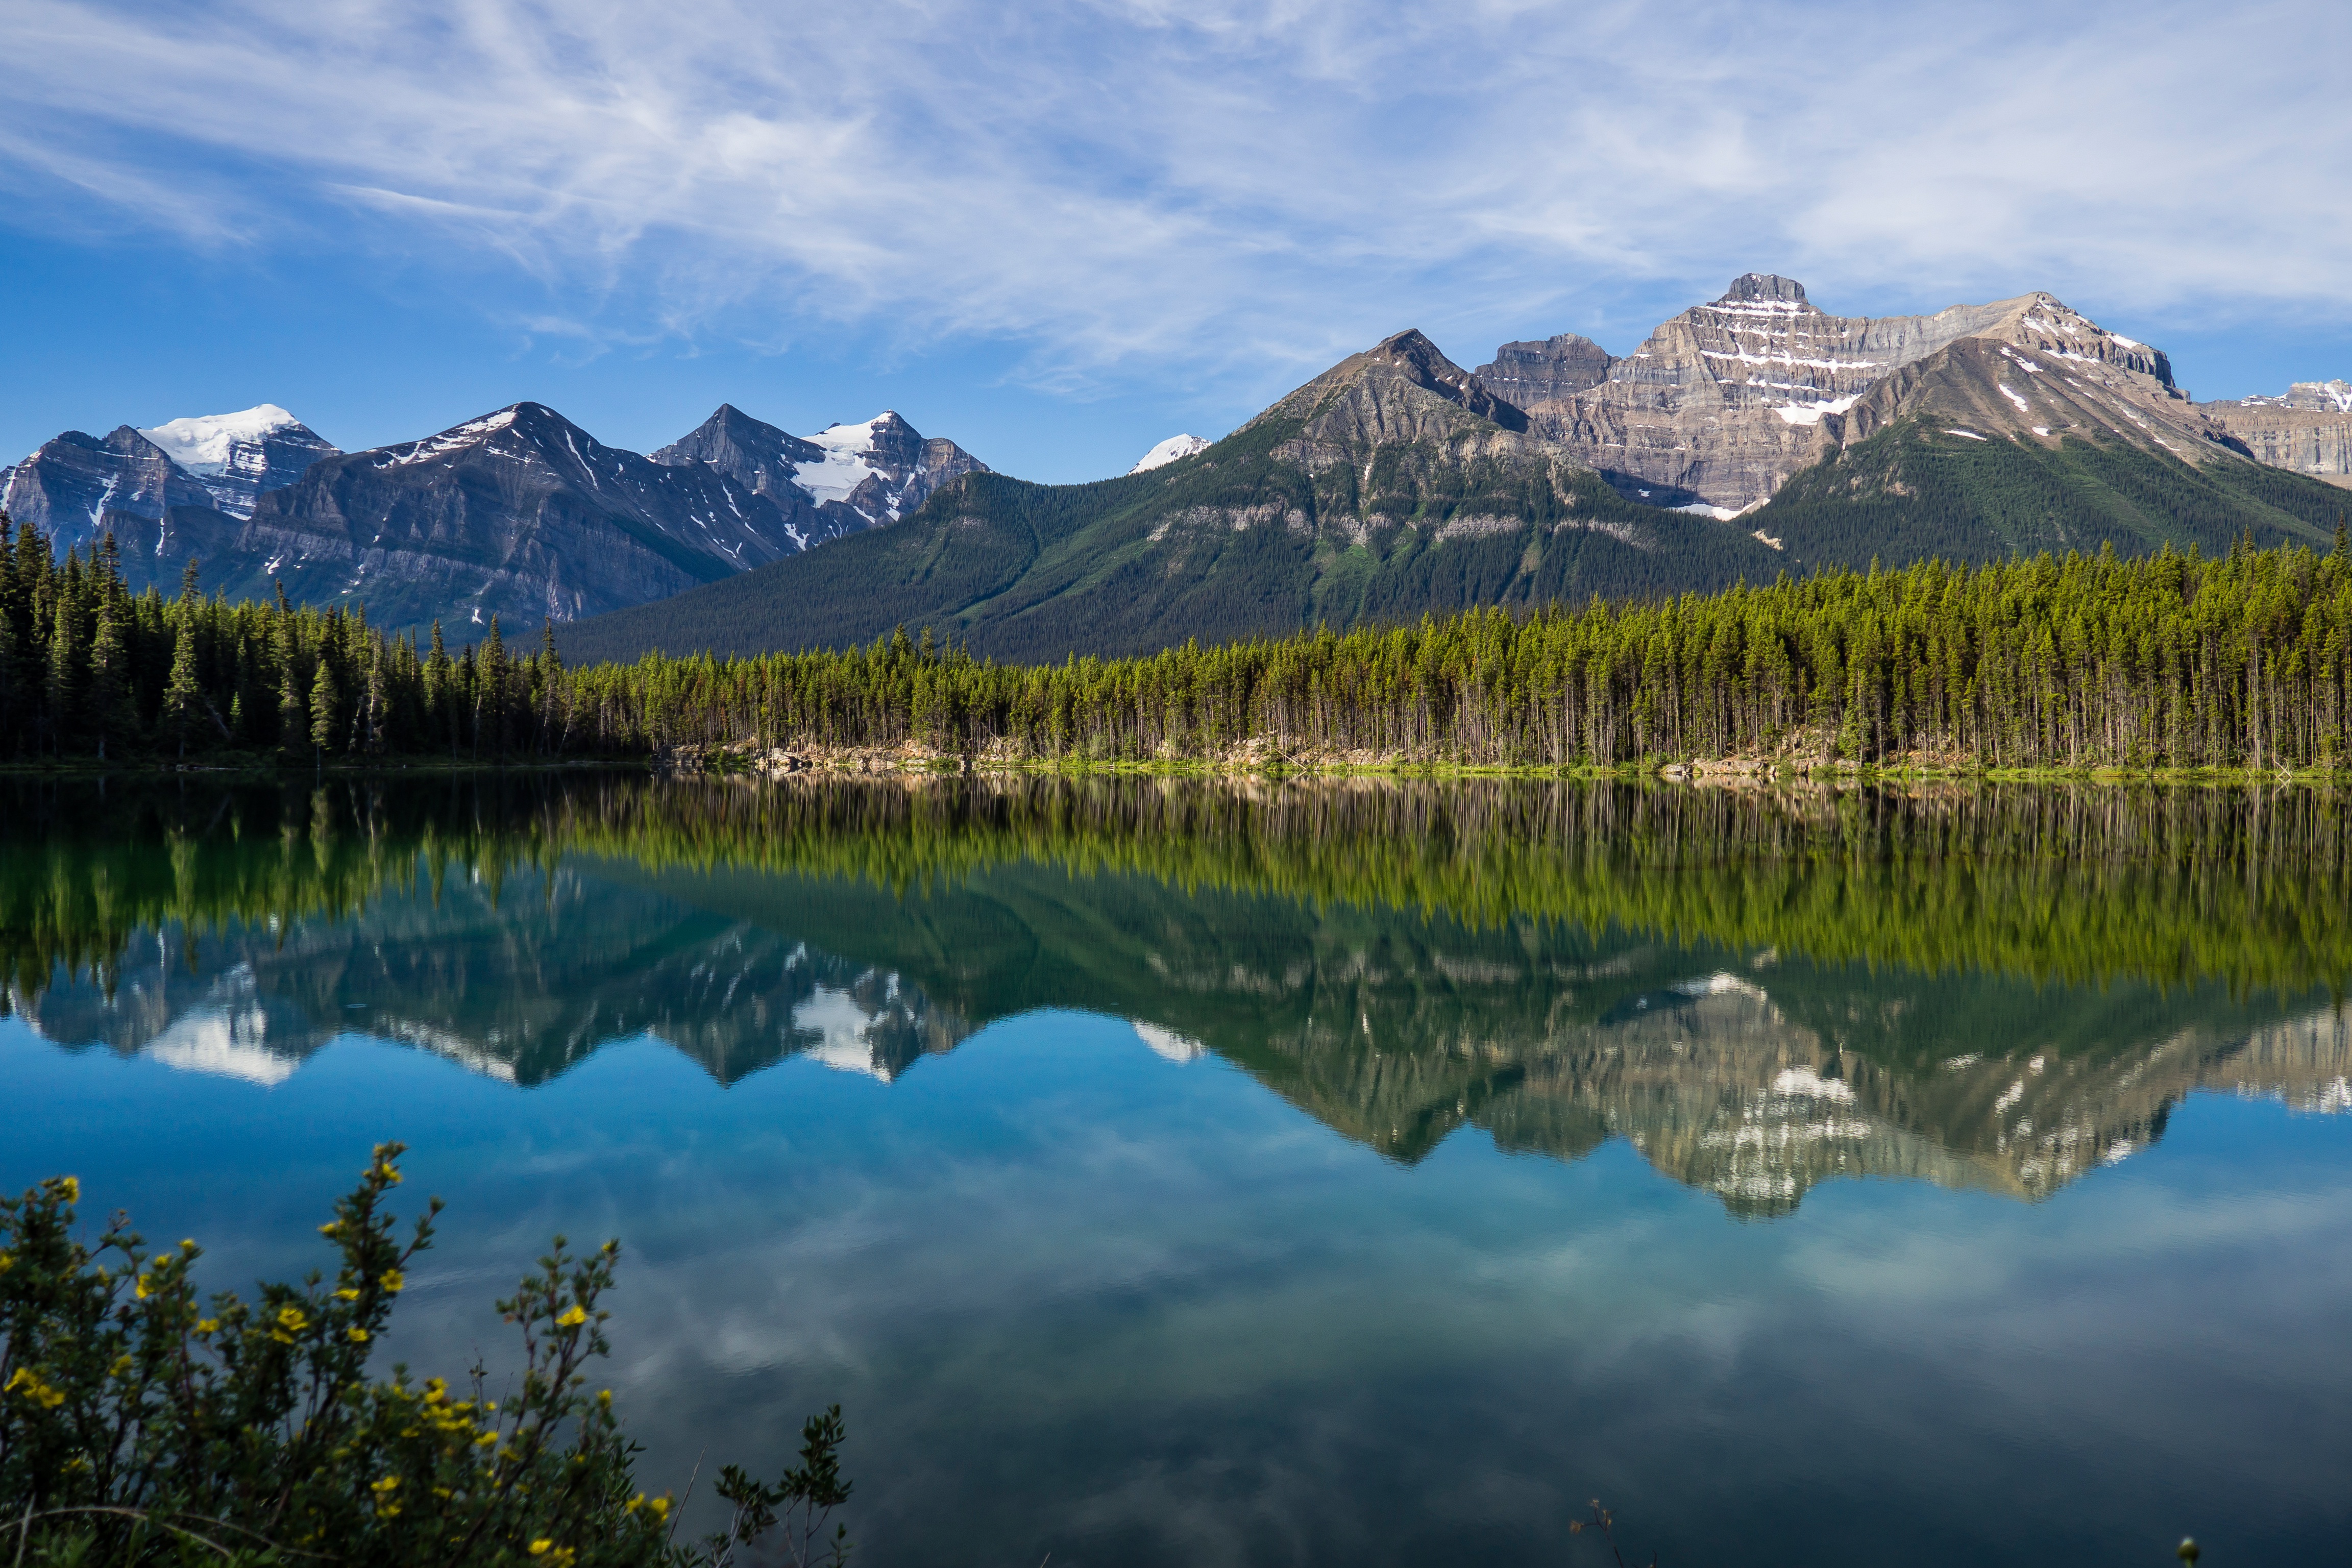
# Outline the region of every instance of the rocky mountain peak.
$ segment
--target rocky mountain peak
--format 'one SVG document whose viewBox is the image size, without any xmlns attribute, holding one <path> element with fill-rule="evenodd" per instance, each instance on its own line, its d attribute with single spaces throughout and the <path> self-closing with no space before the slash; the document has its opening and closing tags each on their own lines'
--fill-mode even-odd
<svg viewBox="0 0 2352 1568">
<path fill-rule="evenodd" d="M 2352 489 L 2352 382 L 2339 380 L 2296 382 L 2282 395 L 2257 395 L 2201 405 L 2199 411 L 2222 429 L 2232 443 L 2263 463 L 2297 471 L 2339 487 Z"/>
<path fill-rule="evenodd" d="M 16 522 L 37 528 L 57 548 L 91 550 L 106 532 L 119 535 L 134 587 L 146 585 L 151 573 L 174 579 L 189 554 L 210 554 L 220 533 L 235 524 L 219 511 L 213 494 L 138 429 L 123 424 L 101 438 L 77 430 L 60 433 L 8 471 L 0 506 Z"/>
<path fill-rule="evenodd" d="M 1771 274 L 1747 273 L 1733 280 L 1717 304 L 1723 305 L 1748 303 L 1774 305 L 1788 310 L 1813 310 L 1801 282 Z"/>
<path fill-rule="evenodd" d="M 1344 445 L 1455 435 L 1463 413 L 1515 434 L 1528 429 L 1527 415 L 1446 357 L 1423 332 L 1410 328 L 1346 359 L 1258 416 L 1259 420 L 1282 416 L 1306 418 L 1308 440 Z"/>
<path fill-rule="evenodd" d="M 747 415 L 730 404 L 723 404 L 694 431 L 649 455 L 655 463 L 674 467 L 695 461 L 704 462 L 755 493 L 773 499 L 788 495 L 795 501 L 810 505 L 810 499 L 793 485 L 796 466 L 823 460 L 822 449 L 773 426 Z"/>
<path fill-rule="evenodd" d="M 1473 373 L 1479 382 L 1520 409 L 1568 397 L 1605 382 L 1616 360 L 1599 344 L 1580 334 L 1559 334 L 1545 340 L 1503 343 L 1493 361 Z"/>
<path fill-rule="evenodd" d="M 1507 344 L 1479 375 L 1528 411 L 1534 433 L 1570 447 L 1632 498 L 1726 516 L 1762 503 L 1790 476 L 1892 416 L 1887 399 L 1855 413 L 1858 402 L 1909 368 L 1935 361 L 1938 374 L 1958 377 L 1950 401 L 1982 425 L 1988 413 L 2008 408 L 2020 433 L 2097 428 L 2164 429 L 2162 444 L 2200 452 L 2215 442 L 2184 422 L 2168 361 L 2161 352 L 2091 322 L 2045 291 L 1916 316 L 1841 317 L 1819 309 L 1798 281 L 1766 272 L 1738 277 L 1717 301 L 1689 309 L 1660 324 L 1630 356 L 1607 360 L 1605 373 L 1591 380 L 1595 354 L 1573 349 L 1579 339 Z M 2039 410 L 1999 393 L 2002 374 L 2013 394 L 2053 362 L 2067 395 L 2080 390 L 2063 377 L 2101 387 L 2094 401 L 2122 398 L 2132 409 L 2101 424 L 2086 409 Z M 1947 356 L 1945 351 L 1973 339 L 2031 360 L 1994 374 L 1982 355 Z M 1912 397 L 1920 378 L 1906 375 L 1897 402 Z"/>
</svg>

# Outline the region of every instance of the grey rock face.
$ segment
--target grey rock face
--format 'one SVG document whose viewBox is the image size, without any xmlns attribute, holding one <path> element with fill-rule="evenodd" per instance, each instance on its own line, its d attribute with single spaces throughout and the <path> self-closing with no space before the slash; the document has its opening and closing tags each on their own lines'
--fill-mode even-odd
<svg viewBox="0 0 2352 1568">
<path fill-rule="evenodd" d="M 1249 423 L 1253 426 L 1276 418 L 1303 418 L 1302 456 L 1310 470 L 1351 458 L 1360 451 L 1376 446 L 1448 440 L 1464 435 L 1484 442 L 1498 433 L 1520 434 L 1528 431 L 1528 415 L 1497 395 L 1477 377 L 1453 363 L 1420 331 L 1407 330 L 1385 340 L 1372 349 L 1349 357 L 1276 403 Z"/>
<path fill-rule="evenodd" d="M 419 441 L 320 460 L 293 485 L 264 495 L 238 542 L 238 554 L 259 582 L 281 577 L 291 598 L 317 604 L 363 602 L 378 625 L 412 626 L 437 616 L 474 626 L 499 614 L 512 626 L 564 619 L 657 598 L 796 552 L 782 508 L 698 458 L 666 465 L 601 443 L 543 405 L 522 402 Z"/>
<path fill-rule="evenodd" d="M 1616 360 L 1597 343 L 1578 334 L 1560 334 L 1543 341 L 1504 343 L 1496 352 L 1495 360 L 1474 372 L 1478 380 L 1504 398 L 1523 409 L 1553 405 L 1605 382 Z"/>
<path fill-rule="evenodd" d="M 801 550 L 841 535 L 892 522 L 920 506 L 940 485 L 964 473 L 986 471 L 986 466 L 945 438 L 925 439 L 892 410 L 856 426 L 833 426 L 812 438 L 797 437 L 730 406 L 724 405 L 691 434 L 650 455 L 656 463 L 673 466 L 698 459 L 772 502 L 785 514 L 787 531 Z"/>
<path fill-rule="evenodd" d="M 226 547 L 238 530 L 238 521 L 217 509 L 214 495 L 139 431 L 124 425 L 100 439 L 75 430 L 55 437 L 10 470 L 0 506 L 15 522 L 38 529 L 59 552 L 75 548 L 88 555 L 109 531 L 116 536 L 125 576 L 134 591 L 151 584 L 173 585 L 191 555 L 208 559 Z"/>
<path fill-rule="evenodd" d="M 1772 275 L 1750 273 L 1734 280 L 1720 299 L 1664 321 L 1631 356 L 1610 362 L 1604 378 L 1587 386 L 1543 393 L 1523 374 L 1532 429 L 1562 444 L 1625 489 L 1651 487 L 1668 499 L 1733 513 L 1763 501 L 1793 474 L 1851 437 L 1844 416 L 1866 395 L 1902 370 L 1966 339 L 1984 339 L 2056 359 L 2064 369 L 2090 374 L 2145 419 L 2152 409 L 2188 413 L 2162 353 L 2099 328 L 2044 292 L 1920 316 L 1852 318 L 1829 315 L 1811 303 L 1800 282 Z M 2193 416 L 2180 429 L 2201 447 L 2209 442 Z M 1497 354 L 1497 374 L 1528 362 Z"/>
<path fill-rule="evenodd" d="M 2199 410 L 2261 462 L 2294 470 L 2341 487 L 2352 488 L 2352 382 L 2333 381 L 2294 383 L 2285 395 L 2203 404 Z"/>
</svg>

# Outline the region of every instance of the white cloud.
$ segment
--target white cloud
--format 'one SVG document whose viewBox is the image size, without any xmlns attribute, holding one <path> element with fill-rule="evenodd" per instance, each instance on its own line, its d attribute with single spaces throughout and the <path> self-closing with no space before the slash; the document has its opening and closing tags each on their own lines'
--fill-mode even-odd
<svg viewBox="0 0 2352 1568">
<path fill-rule="evenodd" d="M 910 341 L 962 333 L 1031 344 L 1030 378 L 1050 385 L 1170 366 L 1304 374 L 1397 325 L 1455 326 L 1468 353 L 1490 327 L 1535 330 L 1582 301 L 1645 283 L 1700 299 L 1749 267 L 1799 275 L 1830 305 L 1923 308 L 2048 286 L 2092 313 L 2294 316 L 2336 308 L 2352 224 L 2352 121 L 2337 111 L 2334 64 L 2352 41 L 2352 13 L 2307 5 L 1880 8 L 1616 4 L 1593 6 L 1098 4 L 638 6 L 617 0 L 249 0 L 199 9 L 17 0 L 0 20 L 12 87 L 0 109 L 0 158 L 15 168 L 16 223 L 88 223 L 93 205 L 206 244 L 339 243 L 501 258 L 552 289 L 567 317 L 620 314 L 614 329 L 773 342 L 832 324 L 884 322 Z"/>
</svg>

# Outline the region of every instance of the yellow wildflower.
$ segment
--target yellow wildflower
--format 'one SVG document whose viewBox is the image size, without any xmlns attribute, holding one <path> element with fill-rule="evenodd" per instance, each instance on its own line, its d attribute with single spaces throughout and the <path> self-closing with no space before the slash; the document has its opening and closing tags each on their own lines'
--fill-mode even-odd
<svg viewBox="0 0 2352 1568">
<path fill-rule="evenodd" d="M 289 1305 L 280 1310 L 276 1319 L 280 1327 L 290 1332 L 299 1332 L 309 1327 L 309 1320 L 299 1306 Z"/>
<path fill-rule="evenodd" d="M 366 1343 L 372 1337 L 367 1330 L 355 1324 L 347 1330 L 348 1339 L 354 1343 Z"/>
<path fill-rule="evenodd" d="M 553 1547 L 554 1543 L 550 1538 L 540 1538 L 531 1542 L 529 1548 L 530 1553 L 534 1556 L 544 1555 Z"/>
<path fill-rule="evenodd" d="M 397 1477 L 388 1476 L 373 1484 L 371 1489 L 380 1494 L 387 1494 L 398 1488 L 401 1482 Z"/>
<path fill-rule="evenodd" d="M 401 1270 L 387 1270 L 381 1278 L 380 1282 L 381 1287 L 386 1293 L 396 1294 L 402 1290 L 404 1285 L 404 1275 Z"/>
<path fill-rule="evenodd" d="M 342 1288 L 334 1292 L 336 1299 L 346 1301 L 352 1301 L 359 1299 L 361 1293 L 356 1288 Z"/>
<path fill-rule="evenodd" d="M 0 1387 L 0 1392 L 17 1393 L 45 1409 L 53 1409 L 64 1402 L 66 1395 L 62 1391 L 45 1384 L 27 1368 L 19 1367 L 5 1387 Z"/>
<path fill-rule="evenodd" d="M 78 1203 L 80 1194 L 78 1177 L 71 1175 L 66 1175 L 57 1179 L 56 1184 L 68 1203 Z"/>
<path fill-rule="evenodd" d="M 583 1308 L 575 1305 L 556 1318 L 555 1321 L 558 1326 L 568 1328 L 580 1326 L 586 1321 L 586 1315 Z"/>
<path fill-rule="evenodd" d="M 220 1326 L 217 1319 L 204 1319 L 198 1321 L 194 1326 L 194 1331 L 201 1336 L 208 1336 L 217 1331 Z"/>
</svg>

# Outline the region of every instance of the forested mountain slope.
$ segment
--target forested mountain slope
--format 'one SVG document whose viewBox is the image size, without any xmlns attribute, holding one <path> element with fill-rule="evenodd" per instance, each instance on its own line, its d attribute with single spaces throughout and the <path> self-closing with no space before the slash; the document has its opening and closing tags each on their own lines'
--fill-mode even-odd
<svg viewBox="0 0 2352 1568">
<path fill-rule="evenodd" d="M 1983 337 L 1957 342 L 1878 382 L 1843 417 L 1843 444 L 1791 478 L 1765 507 L 1742 519 L 1806 565 L 1903 563 L 1930 556 L 1967 562 L 2111 546 L 2128 555 L 2168 545 L 2219 554 L 2250 533 L 2258 544 L 2326 544 L 2345 512 L 2346 494 L 2313 478 L 2252 459 L 2203 426 L 2182 401 L 2173 416 L 2135 393 L 2133 372 L 2083 364 Z"/>
<path fill-rule="evenodd" d="M 1073 651 L 1110 654 L 1441 612 L 1725 586 L 1742 577 L 1769 580 L 1785 561 L 1738 528 L 1627 501 L 1563 449 L 1526 433 L 1526 416 L 1442 355 L 1419 331 L 1406 331 L 1343 362 L 1206 450 L 1140 473 L 1081 486 L 1044 486 L 979 473 L 950 482 L 908 521 L 652 605 L 582 622 L 558 634 L 569 659 L 631 658 L 646 650 L 747 652 L 860 644 L 899 626 L 926 626 L 1000 659 L 1057 659 Z"/>
</svg>

